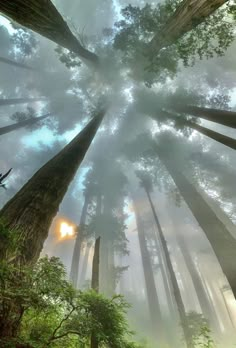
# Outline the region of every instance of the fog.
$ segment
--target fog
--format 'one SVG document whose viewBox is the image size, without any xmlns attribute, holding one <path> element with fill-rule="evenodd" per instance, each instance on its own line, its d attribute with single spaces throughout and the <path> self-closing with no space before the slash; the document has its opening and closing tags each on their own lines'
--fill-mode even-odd
<svg viewBox="0 0 236 348">
<path fill-rule="evenodd" d="M 0 56 L 29 66 L 32 70 L 6 64 L 0 61 L 0 99 L 36 98 L 24 103 L 0 106 L 1 128 L 14 123 L 14 113 L 25 113 L 32 107 L 36 116 L 52 113 L 49 117 L 32 126 L 23 127 L 9 133 L 0 135 L 0 171 L 5 172 L 10 168 L 14 168 L 6 181 L 6 189 L 0 187 L 0 204 L 2 208 L 42 166 L 61 150 L 83 129 L 95 111 L 105 104 L 107 111 L 100 127 L 81 165 L 69 187 L 49 230 L 41 255 L 59 256 L 66 268 L 69 278 L 78 289 L 86 289 L 90 287 L 95 238 L 101 236 L 100 259 L 100 291 L 108 296 L 121 293 L 131 305 L 128 314 L 128 320 L 138 342 L 148 348 L 185 348 L 185 343 L 179 310 L 177 287 L 190 330 L 199 330 L 199 325 L 207 325 L 216 347 L 234 347 L 236 343 L 236 300 L 220 260 L 227 254 L 228 236 L 236 240 L 236 194 L 235 181 L 236 157 L 234 145 L 225 146 L 222 141 L 189 126 L 190 122 L 235 140 L 235 128 L 182 112 L 177 106 L 193 105 L 203 108 L 236 111 L 236 74 L 235 59 L 236 51 L 235 28 L 230 46 L 219 56 L 196 58 L 194 64 L 185 65 L 182 59 L 176 54 L 176 67 L 170 73 L 160 65 L 154 73 L 143 69 L 147 57 L 139 58 L 139 51 L 135 64 L 129 57 L 124 59 L 122 51 L 112 46 L 119 29 L 115 23 L 124 18 L 121 9 L 129 5 L 143 7 L 147 2 L 152 6 L 157 5 L 159 1 L 91 0 L 56 0 L 52 1 L 78 39 L 90 50 L 97 53 L 101 60 L 101 66 L 98 70 L 83 58 L 78 58 L 73 66 L 67 66 L 55 50 L 58 46 L 47 38 L 27 29 L 28 38 L 16 40 L 14 34 L 20 36 L 21 27 L 0 15 Z M 75 240 L 84 228 L 78 264 L 73 266 L 72 258 L 76 248 Z M 73 235 L 61 234 L 62 221 L 73 227 Z M 166 55 L 175 54 L 168 46 Z M 87 210 L 83 221 L 83 209 Z M 63 49 L 65 56 L 70 52 Z M 66 166 L 63 171 L 71 171 Z M 230 262 L 235 265 L 235 258 Z M 224 232 L 224 237 L 218 238 Z"/>
</svg>

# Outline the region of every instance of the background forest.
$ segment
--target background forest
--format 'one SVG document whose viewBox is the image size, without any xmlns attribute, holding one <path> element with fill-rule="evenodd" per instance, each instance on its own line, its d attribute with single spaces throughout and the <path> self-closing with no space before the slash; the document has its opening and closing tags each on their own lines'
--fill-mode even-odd
<svg viewBox="0 0 236 348">
<path fill-rule="evenodd" d="M 0 209 L 0 348 L 103 348 L 198 348 L 233 348 L 236 344 L 236 190 L 235 183 L 236 155 L 236 63 L 236 0 L 158 0 L 154 1 L 120 0 L 0 0 Z"/>
</svg>

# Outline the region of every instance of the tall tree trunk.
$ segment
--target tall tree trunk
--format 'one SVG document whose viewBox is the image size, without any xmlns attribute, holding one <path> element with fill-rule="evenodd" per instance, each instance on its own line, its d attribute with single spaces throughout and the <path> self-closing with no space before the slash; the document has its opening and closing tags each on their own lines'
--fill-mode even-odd
<svg viewBox="0 0 236 348">
<path fill-rule="evenodd" d="M 85 254 L 83 260 L 81 271 L 79 279 L 79 287 L 82 288 L 85 282 L 86 278 L 87 268 L 88 268 L 89 256 L 91 249 L 91 244 L 89 241 L 85 246 Z"/>
<path fill-rule="evenodd" d="M 3 14 L 22 25 L 53 41 L 59 45 L 77 54 L 81 57 L 86 59 L 94 64 L 98 64 L 98 56 L 84 48 L 78 40 L 72 33 L 67 24 L 56 8 L 50 0 L 10 0 L 0 2 L 0 10 Z"/>
<path fill-rule="evenodd" d="M 203 22 L 221 6 L 229 0 L 183 0 L 178 7 L 175 12 L 166 23 L 161 32 L 158 32 L 149 43 L 149 49 L 153 54 L 157 55 L 162 48 L 170 45 L 174 43 L 185 34 L 193 29 Z"/>
<path fill-rule="evenodd" d="M 166 111 L 162 111 L 162 115 L 165 115 L 168 119 L 172 120 L 178 124 L 182 126 L 188 127 L 199 132 L 200 133 L 222 144 L 235 150 L 236 148 L 236 139 L 229 137 L 202 126 L 198 124 L 192 122 L 188 120 L 182 119 L 178 116 L 172 114 Z M 164 121 L 164 119 L 161 115 L 161 117 L 156 117 L 152 116 L 153 119 L 158 120 Z"/>
<path fill-rule="evenodd" d="M 218 217 L 210 206 L 204 199 L 194 186 L 181 171 L 176 168 L 176 166 L 168 156 L 164 154 L 164 150 L 156 149 L 159 157 L 169 172 L 181 194 L 201 228 L 204 232 L 212 247 L 224 273 L 230 285 L 235 297 L 236 297 L 236 264 L 235 260 L 236 248 L 236 241 L 219 218 Z"/>
<path fill-rule="evenodd" d="M 24 121 L 18 122 L 14 124 L 3 127 L 0 128 L 0 136 L 4 134 L 8 133 L 23 127 L 32 125 L 52 115 L 50 114 L 52 113 L 48 113 L 48 114 L 38 117 L 34 117 Z"/>
<path fill-rule="evenodd" d="M 171 281 L 172 286 L 175 299 L 177 306 L 178 312 L 180 317 L 181 327 L 182 327 L 187 348 L 193 348 L 192 341 L 192 340 L 189 334 L 188 327 L 188 323 L 184 305 L 181 295 L 174 269 L 171 260 L 166 240 L 165 239 L 163 231 L 161 226 L 155 209 L 151 198 L 150 193 L 146 187 L 144 186 L 145 191 L 147 195 L 148 200 L 150 204 L 154 219 L 158 229 L 161 242 L 165 257 L 168 270 Z"/>
<path fill-rule="evenodd" d="M 96 240 L 95 244 L 93 261 L 92 270 L 92 276 L 91 287 L 97 292 L 99 292 L 99 274 L 100 246 L 100 238 L 99 236 Z M 91 336 L 90 348 L 98 348 L 99 346 L 98 340 L 96 336 L 96 332 L 93 332 Z"/>
<path fill-rule="evenodd" d="M 199 274 L 194 263 L 194 262 L 183 237 L 183 236 L 178 233 L 177 235 L 176 233 L 177 241 L 184 259 L 195 289 L 199 303 L 202 310 L 203 316 L 208 320 L 211 325 L 212 322 L 212 326 L 216 332 L 220 331 L 219 330 L 219 324 L 216 319 L 216 313 L 215 313 L 213 305 L 209 300 Z"/>
<path fill-rule="evenodd" d="M 142 221 L 140 215 L 138 205 L 135 198 L 133 198 L 133 204 L 136 220 L 141 255 L 145 282 L 147 298 L 152 328 L 153 333 L 156 334 L 157 339 L 159 340 L 159 344 L 163 343 L 164 340 L 163 333 L 162 315 L 159 302 L 152 268 L 151 261 L 145 238 L 145 234 Z"/>
<path fill-rule="evenodd" d="M 0 62 L 7 64 L 11 66 L 14 66 L 19 68 L 28 70 L 33 71 L 37 71 L 37 69 L 29 66 L 25 64 L 12 60 L 9 59 L 4 57 L 0 57 Z"/>
<path fill-rule="evenodd" d="M 10 251 L 8 245 L 6 245 L 6 252 L 0 258 L 6 258 L 14 262 L 27 263 L 35 262 L 38 258 L 48 234 L 49 227 L 69 186 L 91 143 L 104 116 L 105 111 L 100 111 L 78 135 L 61 151 L 33 175 L 33 176 L 23 187 L 3 208 L 0 212 L 0 217 L 4 222 L 10 233 L 18 242 L 14 251 Z"/>
<path fill-rule="evenodd" d="M 201 107 L 190 105 L 178 105 L 178 104 L 173 107 L 173 112 L 178 112 L 193 116 L 213 122 L 226 126 L 233 128 L 236 128 L 236 112 L 225 110 Z"/>
<path fill-rule="evenodd" d="M 36 98 L 21 98 L 5 99 L 0 99 L 0 106 L 10 105 L 23 104 L 30 103 L 38 101 L 44 101 L 48 100 L 44 97 L 40 97 Z"/>
<path fill-rule="evenodd" d="M 72 261 L 71 265 L 70 276 L 70 280 L 75 288 L 77 288 L 79 268 L 81 250 L 83 241 L 84 239 L 84 226 L 86 222 L 87 210 L 88 210 L 89 198 L 88 194 L 85 193 L 84 205 L 83 206 L 81 214 L 80 221 L 78 228 L 77 234 L 73 251 Z"/>
</svg>

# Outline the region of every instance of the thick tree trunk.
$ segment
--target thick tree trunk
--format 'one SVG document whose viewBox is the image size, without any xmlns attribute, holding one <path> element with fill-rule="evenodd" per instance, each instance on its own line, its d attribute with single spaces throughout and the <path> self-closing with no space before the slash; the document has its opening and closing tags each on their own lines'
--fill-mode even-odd
<svg viewBox="0 0 236 348">
<path fill-rule="evenodd" d="M 44 97 L 39 97 L 37 98 L 21 98 L 5 99 L 0 99 L 0 106 L 10 105 L 23 104 L 30 103 L 34 102 L 48 100 Z"/>
<path fill-rule="evenodd" d="M 193 116 L 213 122 L 226 126 L 233 128 L 236 128 L 236 112 L 225 110 L 201 107 L 190 105 L 175 105 L 173 108 L 173 112 L 178 112 Z"/>
<path fill-rule="evenodd" d="M 140 248 L 144 275 L 145 283 L 149 310 L 153 333 L 156 334 L 156 338 L 159 340 L 159 344 L 163 343 L 164 338 L 163 331 L 162 315 L 161 311 L 155 283 L 151 261 L 145 238 L 145 234 L 142 221 L 140 215 L 138 205 L 134 197 L 133 200 L 133 204 L 136 220 Z"/>
<path fill-rule="evenodd" d="M 151 208 L 153 215 L 155 221 L 158 229 L 161 242 L 165 257 L 167 266 L 173 289 L 174 296 L 177 306 L 178 312 L 180 317 L 181 327 L 182 327 L 187 348 L 193 348 L 192 341 L 188 331 L 188 323 L 185 310 L 184 304 L 181 295 L 174 269 L 171 260 L 166 240 L 165 239 L 163 231 L 161 226 L 155 209 L 151 198 L 150 193 L 144 185 L 144 188 L 147 195 Z"/>
<path fill-rule="evenodd" d="M 52 113 L 48 113 L 48 114 L 38 117 L 36 117 L 23 121 L 7 126 L 3 127 L 0 128 L 0 136 L 2 135 L 18 129 L 23 127 L 32 125 L 52 115 L 50 114 Z"/>
<path fill-rule="evenodd" d="M 183 173 L 178 170 L 172 160 L 164 152 L 164 150 L 157 149 L 157 154 L 167 169 L 174 181 L 181 194 L 209 241 L 212 247 L 224 273 L 230 285 L 235 297 L 236 297 L 236 264 L 235 260 L 236 250 L 236 241 L 219 218 L 218 217 L 213 210 Z"/>
<path fill-rule="evenodd" d="M 11 66 L 17 67 L 19 68 L 28 70 L 33 71 L 39 71 L 35 68 L 34 68 L 22 63 L 19 63 L 19 62 L 8 59 L 9 58 L 0 57 L 0 62 L 7 64 Z"/>
<path fill-rule="evenodd" d="M 156 55 L 164 47 L 166 47 L 174 43 L 185 34 L 193 29 L 203 22 L 220 7 L 229 0 L 183 0 L 178 7 L 175 12 L 167 22 L 163 28 L 162 31 L 157 33 L 149 43 L 149 48 L 152 53 Z"/>
<path fill-rule="evenodd" d="M 41 168 L 3 208 L 0 212 L 0 217 L 4 222 L 10 233 L 17 242 L 14 251 L 10 250 L 8 245 L 6 245 L 6 253 L 0 256 L 0 258 L 6 258 L 14 262 L 27 263 L 35 262 L 38 258 L 48 234 L 49 227 L 69 186 L 91 143 L 104 116 L 105 111 L 100 111 L 89 123 L 67 146 Z"/>
<path fill-rule="evenodd" d="M 100 238 L 99 236 L 96 240 L 94 249 L 94 253 L 92 269 L 92 278 L 91 285 L 92 289 L 93 289 L 97 292 L 99 292 L 99 272 L 100 254 Z"/>
<path fill-rule="evenodd" d="M 98 64 L 98 57 L 93 53 L 84 48 L 70 30 L 67 24 L 50 0 L 8 0 L 0 2 L 0 11 L 9 18 L 30 29 L 62 46 L 75 53 L 79 56 L 86 59 L 94 64 Z"/>
<path fill-rule="evenodd" d="M 82 210 L 76 238 L 73 253 L 71 266 L 70 275 L 70 280 L 75 288 L 77 288 L 79 268 L 81 250 L 83 241 L 84 239 L 84 231 L 83 233 L 85 222 L 86 224 L 86 219 L 89 201 L 89 198 L 87 194 L 85 194 L 85 198 L 84 203 Z"/>
</svg>

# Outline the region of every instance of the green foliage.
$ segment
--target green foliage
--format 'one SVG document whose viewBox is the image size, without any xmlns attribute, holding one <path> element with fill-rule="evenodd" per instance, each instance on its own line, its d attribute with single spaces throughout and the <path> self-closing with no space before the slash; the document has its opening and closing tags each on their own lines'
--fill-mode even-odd
<svg viewBox="0 0 236 348">
<path fill-rule="evenodd" d="M 92 333 L 95 334 L 100 346 L 105 347 L 111 346 L 115 348 L 134 348 L 138 346 L 128 340 L 132 333 L 128 327 L 126 317 L 126 312 L 129 306 L 120 295 L 109 299 L 91 290 L 84 292 L 75 290 L 72 286 L 66 279 L 66 272 L 64 267 L 58 258 L 54 257 L 51 258 L 45 257 L 38 261 L 36 265 L 32 266 L 17 267 L 2 261 L 0 269 L 0 322 L 5 322 L 13 324 L 17 318 L 17 337 L 4 341 L 4 337 L 0 339 L 0 346 L 13 348 L 17 344 L 28 345 L 33 348 L 44 348 L 48 346 L 58 348 L 76 348 L 89 347 L 90 338 Z"/>
<path fill-rule="evenodd" d="M 117 33 L 114 39 L 114 48 L 122 51 L 124 60 L 130 67 L 135 75 L 135 71 L 137 66 L 146 70 L 145 81 L 148 87 L 157 79 L 159 81 L 167 76 L 172 77 L 178 70 L 179 61 L 181 60 L 184 66 L 193 66 L 197 57 L 201 59 L 205 58 L 207 59 L 211 58 L 215 55 L 222 56 L 233 40 L 233 23 L 227 20 L 228 13 L 226 9 L 219 9 L 205 21 L 192 30 L 185 34 L 172 45 L 166 44 L 165 48 L 160 50 L 160 52 L 156 55 L 148 49 L 148 44 L 154 36 L 159 34 L 161 39 L 165 34 L 165 27 L 167 22 L 173 15 L 178 5 L 182 1 L 178 0 L 168 0 L 155 6 L 147 4 L 142 8 L 129 5 L 122 10 L 122 14 L 124 19 L 116 23 Z"/>
</svg>

